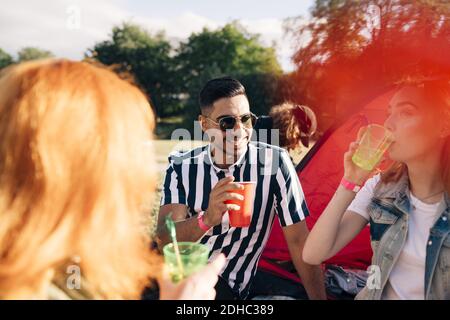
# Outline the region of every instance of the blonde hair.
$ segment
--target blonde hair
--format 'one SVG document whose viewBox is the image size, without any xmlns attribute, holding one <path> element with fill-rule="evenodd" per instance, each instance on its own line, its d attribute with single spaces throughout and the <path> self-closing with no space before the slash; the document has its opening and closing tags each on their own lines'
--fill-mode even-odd
<svg viewBox="0 0 450 320">
<path fill-rule="evenodd" d="M 444 79 L 430 80 L 426 81 L 420 80 L 408 79 L 401 85 L 414 86 L 421 90 L 430 103 L 430 108 L 428 109 L 436 115 L 436 119 L 440 118 L 444 120 L 447 127 L 450 132 L 450 80 L 443 78 Z M 450 136 L 448 136 L 445 141 L 441 153 L 441 158 L 442 170 L 441 175 L 447 194 L 450 195 Z M 381 176 L 381 181 L 384 183 L 395 182 L 399 180 L 402 175 L 406 172 L 407 168 L 405 164 L 400 162 L 394 162 Z"/>
<path fill-rule="evenodd" d="M 41 60 L 7 67 L 0 75 L 0 298 L 18 298 L 37 292 L 49 271 L 65 272 L 64 266 L 76 257 L 83 276 L 94 297 L 111 299 L 138 298 L 152 275 L 156 275 L 158 262 L 150 250 L 150 237 L 141 230 L 144 214 L 142 207 L 152 196 L 155 184 L 155 167 L 151 145 L 144 144 L 152 138 L 154 118 L 151 108 L 144 95 L 135 87 L 119 78 L 111 71 L 84 63 L 64 60 Z"/>
<path fill-rule="evenodd" d="M 303 134 L 310 136 L 317 130 L 317 122 L 315 114 L 309 107 L 303 105 L 299 106 L 289 102 L 285 102 L 281 104 L 273 106 L 269 111 L 269 115 L 273 120 L 273 129 L 279 129 L 279 146 L 289 149 L 295 149 L 300 143 L 300 139 L 302 131 L 298 120 L 294 114 L 294 109 L 300 107 L 309 119 L 312 122 L 308 132 L 303 132 Z"/>
</svg>

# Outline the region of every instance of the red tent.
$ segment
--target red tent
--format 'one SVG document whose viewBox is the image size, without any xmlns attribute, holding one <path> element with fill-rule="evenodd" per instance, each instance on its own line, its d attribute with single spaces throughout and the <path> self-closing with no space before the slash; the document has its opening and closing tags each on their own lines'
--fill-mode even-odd
<svg viewBox="0 0 450 320">
<path fill-rule="evenodd" d="M 394 91 L 391 89 L 365 103 L 344 120 L 339 122 L 325 133 L 323 137 L 318 141 L 296 168 L 310 211 L 310 215 L 307 219 L 307 226 L 311 229 L 333 195 L 343 175 L 343 155 L 348 149 L 349 144 L 354 140 L 360 127 L 364 126 L 370 123 L 384 123 L 388 103 Z M 284 237 L 279 223 L 276 218 L 272 231 L 259 263 L 259 268 L 285 278 L 300 282 L 296 272 L 287 271 L 273 261 L 291 261 Z M 324 263 L 338 265 L 346 268 L 366 270 L 370 263 L 372 255 L 369 230 L 367 225 L 359 235 L 337 254 Z"/>
</svg>

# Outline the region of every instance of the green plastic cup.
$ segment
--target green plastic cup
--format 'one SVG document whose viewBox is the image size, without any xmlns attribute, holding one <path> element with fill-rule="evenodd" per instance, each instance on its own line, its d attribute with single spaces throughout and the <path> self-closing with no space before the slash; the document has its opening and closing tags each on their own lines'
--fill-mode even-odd
<svg viewBox="0 0 450 320">
<path fill-rule="evenodd" d="M 366 131 L 361 139 L 360 143 L 351 160 L 358 166 L 363 169 L 371 172 L 380 161 L 382 157 L 392 143 L 391 134 L 389 130 L 382 126 L 374 124 L 368 126 Z"/>
<path fill-rule="evenodd" d="M 172 282 L 177 283 L 190 275 L 198 271 L 208 263 L 209 249 L 206 245 L 193 242 L 179 242 L 178 244 L 180 255 L 180 260 L 182 265 L 181 269 L 175 251 L 173 243 L 170 243 L 164 246 L 163 251 L 165 263 L 169 270 L 169 272 Z"/>
</svg>

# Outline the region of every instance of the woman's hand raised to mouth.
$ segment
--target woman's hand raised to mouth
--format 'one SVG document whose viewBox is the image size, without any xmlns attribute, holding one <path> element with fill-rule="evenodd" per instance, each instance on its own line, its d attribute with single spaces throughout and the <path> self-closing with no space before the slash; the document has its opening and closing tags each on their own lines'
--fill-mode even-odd
<svg viewBox="0 0 450 320">
<path fill-rule="evenodd" d="M 348 150 L 344 155 L 344 178 L 348 181 L 356 184 L 362 186 L 369 177 L 372 171 L 365 170 L 356 165 L 353 161 L 352 158 L 358 147 L 362 137 L 366 131 L 368 127 L 362 127 L 359 131 L 357 136 L 357 140 L 351 143 Z"/>
</svg>

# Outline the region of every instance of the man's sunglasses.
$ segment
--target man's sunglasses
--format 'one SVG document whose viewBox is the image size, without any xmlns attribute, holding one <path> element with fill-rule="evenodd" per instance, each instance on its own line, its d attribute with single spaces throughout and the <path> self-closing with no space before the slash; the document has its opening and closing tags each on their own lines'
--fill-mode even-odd
<svg viewBox="0 0 450 320">
<path fill-rule="evenodd" d="M 215 120 L 206 116 L 203 116 L 207 119 L 219 126 L 222 131 L 233 129 L 238 121 L 242 123 L 244 127 L 249 128 L 253 128 L 257 120 L 257 116 L 252 113 L 248 113 L 238 117 L 232 116 L 227 116 L 229 115 L 219 117 Z"/>
</svg>

